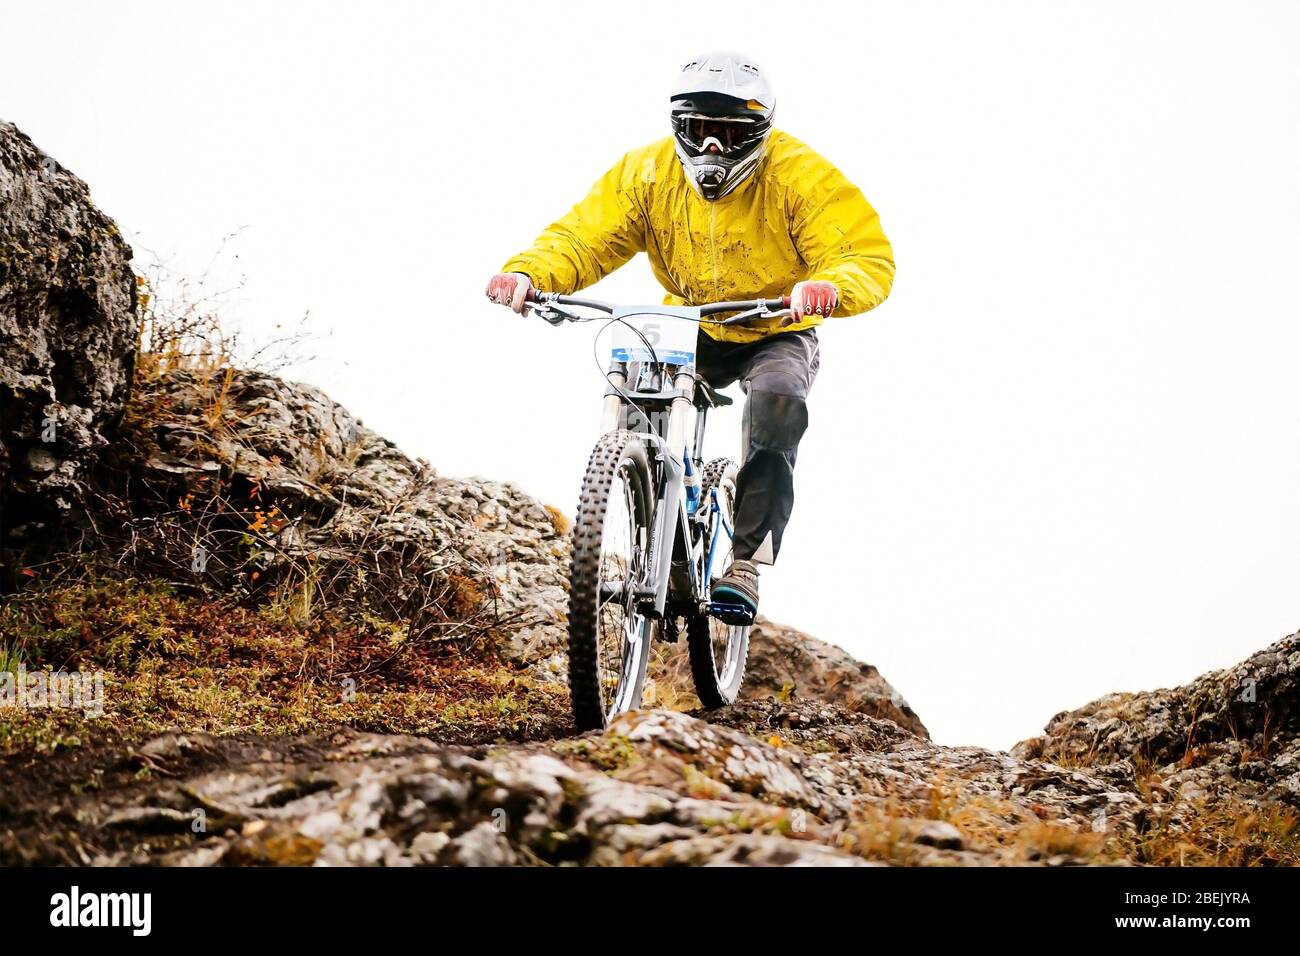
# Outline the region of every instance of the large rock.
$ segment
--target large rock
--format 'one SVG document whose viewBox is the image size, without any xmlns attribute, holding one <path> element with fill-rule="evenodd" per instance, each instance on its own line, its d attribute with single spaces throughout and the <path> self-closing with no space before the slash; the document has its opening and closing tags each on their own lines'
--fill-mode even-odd
<svg viewBox="0 0 1300 956">
<path fill-rule="evenodd" d="M 0 535 L 20 538 L 78 502 L 88 466 L 120 416 L 129 391 L 138 330 L 134 276 L 129 264 L 132 253 L 113 222 L 92 204 L 87 185 L 40 150 L 12 124 L 0 123 Z"/>
<path fill-rule="evenodd" d="M 1259 807 L 1275 801 L 1300 809 L 1300 635 L 1286 637 L 1231 668 L 1207 673 L 1184 686 L 1147 692 L 1110 694 L 1074 711 L 1062 712 L 1051 719 L 1043 735 L 1017 744 L 1012 753 L 1021 758 L 1040 758 L 1096 768 L 1129 764 L 1157 775 L 1167 800 L 1176 804 L 1234 797 Z"/>
<path fill-rule="evenodd" d="M 775 695 L 782 698 L 820 700 L 875 717 L 891 720 L 921 737 L 928 739 L 928 731 L 907 702 L 880 674 L 874 666 L 860 662 L 839 647 L 813 638 L 793 628 L 761 619 L 751 633 L 749 654 L 742 694 L 745 699 L 760 699 Z"/>
<path fill-rule="evenodd" d="M 246 586 L 252 575 L 310 566 L 315 581 L 365 582 L 374 606 L 401 615 L 415 612 L 419 595 L 398 593 L 421 585 L 432 574 L 456 582 L 463 614 L 475 609 L 505 658 L 530 663 L 552 656 L 564 645 L 568 543 L 557 514 L 507 482 L 442 477 L 425 462 L 412 460 L 319 390 L 253 371 L 231 369 L 213 376 L 181 370 L 142 384 L 113 461 L 128 473 L 135 514 L 144 516 L 146 529 L 157 529 L 150 512 L 177 517 L 177 501 L 196 530 L 180 537 L 187 545 L 196 535 L 209 553 L 203 576 L 224 588 Z M 250 563 L 247 539 L 225 534 L 215 510 L 244 520 L 274 514 L 260 531 L 260 558 Z M 191 560 L 186 553 L 173 559 L 183 570 Z"/>
</svg>

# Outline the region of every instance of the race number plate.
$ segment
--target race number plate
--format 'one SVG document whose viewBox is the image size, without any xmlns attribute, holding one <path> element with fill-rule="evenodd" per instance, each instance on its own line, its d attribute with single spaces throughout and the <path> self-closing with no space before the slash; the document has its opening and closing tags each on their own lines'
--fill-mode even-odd
<svg viewBox="0 0 1300 956">
<path fill-rule="evenodd" d="M 616 309 L 613 315 L 617 320 L 612 326 L 612 358 L 619 362 L 649 362 L 656 358 L 662 363 L 685 366 L 694 364 L 700 313 L 697 307 L 661 306 L 641 306 Z"/>
</svg>

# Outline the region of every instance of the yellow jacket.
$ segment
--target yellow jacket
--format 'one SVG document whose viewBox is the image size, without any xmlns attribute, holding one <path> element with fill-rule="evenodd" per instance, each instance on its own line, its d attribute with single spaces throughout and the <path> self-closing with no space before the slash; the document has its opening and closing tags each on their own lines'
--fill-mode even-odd
<svg viewBox="0 0 1300 956">
<path fill-rule="evenodd" d="M 666 304 L 700 304 L 717 301 L 780 297 L 801 280 L 827 280 L 837 287 L 840 299 L 834 315 L 856 315 L 878 306 L 889 294 L 895 271 L 892 250 L 873 207 L 833 165 L 802 142 L 778 130 L 772 130 L 760 167 L 732 193 L 714 201 L 704 200 L 689 183 L 676 156 L 672 136 L 629 152 L 595 184 L 589 195 L 543 232 L 531 249 L 509 260 L 501 271 L 526 273 L 538 289 L 569 294 L 592 284 L 645 250 L 655 275 L 667 291 Z M 822 317 L 810 315 L 780 330 L 779 319 L 745 326 L 701 326 L 715 339 L 743 342 L 821 324 Z"/>
</svg>

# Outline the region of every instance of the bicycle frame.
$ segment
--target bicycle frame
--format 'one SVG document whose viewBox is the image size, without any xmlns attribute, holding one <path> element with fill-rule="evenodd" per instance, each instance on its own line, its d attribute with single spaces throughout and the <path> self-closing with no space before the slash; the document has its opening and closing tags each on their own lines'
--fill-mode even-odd
<svg viewBox="0 0 1300 956">
<path fill-rule="evenodd" d="M 675 365 L 662 362 L 629 362 L 613 360 L 605 373 L 607 385 L 602 408 L 600 434 L 625 428 L 640 435 L 652 457 L 656 494 L 647 551 L 648 579 L 639 583 L 634 598 L 645 614 L 655 618 L 664 618 L 675 544 L 679 535 L 690 572 L 693 599 L 703 606 L 707 604 L 707 563 L 703 577 L 696 572 L 701 557 L 711 562 L 716 540 L 710 543 L 710 555 L 703 555 L 703 542 L 691 531 L 692 520 L 708 520 L 701 501 L 694 517 L 688 509 L 684 485 L 687 455 L 698 474 L 703 465 L 702 450 L 709 403 L 697 402 L 697 375 L 693 365 Z M 699 307 L 699 321 L 727 325 L 788 314 L 789 298 L 715 303 Z M 556 294 L 530 291 L 529 299 L 536 304 L 541 317 L 553 324 L 598 320 L 569 311 L 571 307 L 588 308 L 613 316 L 616 307 L 606 303 Z M 663 314 L 663 306 L 645 306 L 646 314 Z M 738 314 L 717 321 L 706 318 L 730 311 Z M 688 433 L 693 438 L 688 448 L 686 440 Z"/>
</svg>

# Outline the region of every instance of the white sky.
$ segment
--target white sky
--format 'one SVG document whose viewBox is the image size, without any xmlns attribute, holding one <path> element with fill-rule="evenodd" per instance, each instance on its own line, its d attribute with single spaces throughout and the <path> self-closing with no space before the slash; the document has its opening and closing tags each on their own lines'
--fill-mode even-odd
<svg viewBox="0 0 1300 956">
<path fill-rule="evenodd" d="M 746 3 L 722 17 L 695 3 L 530 5 L 526 4 L 39 3 L 0 2 L 0 112 L 81 177 L 134 242 L 198 273 L 228 233 L 248 284 L 229 310 L 256 333 L 311 312 L 321 360 L 298 371 L 441 472 L 506 478 L 570 512 L 592 440 L 602 384 L 591 357 L 590 327 L 555 330 L 490 307 L 480 292 L 489 274 L 573 203 L 624 150 L 667 134 L 666 83 L 690 54 L 716 45 L 747 50 L 767 66 L 778 90 L 778 122 L 839 164 L 877 206 L 898 258 L 894 296 L 874 314 L 830 323 L 798 473 L 799 499 L 780 566 L 764 578 L 764 611 L 873 662 L 912 703 L 940 742 L 1004 746 L 1037 732 L 1051 715 L 1111 691 L 1167 686 L 1236 661 L 1300 626 L 1300 404 L 1296 399 L 1300 56 L 1300 3 Z M 642 258 L 596 287 L 607 300 L 657 302 L 659 293 Z M 736 447 L 736 415 L 714 422 L 713 451 Z"/>
</svg>

